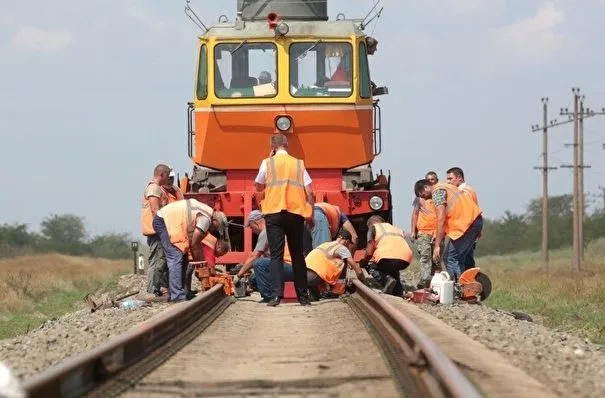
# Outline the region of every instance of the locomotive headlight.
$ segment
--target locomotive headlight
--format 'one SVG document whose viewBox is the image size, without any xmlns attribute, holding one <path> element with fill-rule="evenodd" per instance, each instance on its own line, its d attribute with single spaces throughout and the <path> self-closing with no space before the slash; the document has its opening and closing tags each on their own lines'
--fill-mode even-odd
<svg viewBox="0 0 605 398">
<path fill-rule="evenodd" d="M 381 197 L 377 196 L 372 196 L 369 201 L 369 205 L 371 209 L 376 211 L 377 210 L 381 209 L 383 205 L 383 200 Z"/>
<path fill-rule="evenodd" d="M 289 117 L 285 116 L 280 116 L 276 121 L 276 127 L 281 131 L 287 131 L 291 126 L 291 121 Z"/>
<path fill-rule="evenodd" d="M 289 31 L 289 26 L 285 23 L 281 22 L 283 23 L 279 23 L 275 29 L 277 33 L 278 33 L 283 36 L 287 34 Z"/>
</svg>

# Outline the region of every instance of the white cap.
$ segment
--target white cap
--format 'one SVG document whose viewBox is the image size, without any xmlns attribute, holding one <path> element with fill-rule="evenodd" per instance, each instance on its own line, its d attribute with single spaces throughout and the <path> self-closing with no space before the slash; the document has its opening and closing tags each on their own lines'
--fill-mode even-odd
<svg viewBox="0 0 605 398">
<path fill-rule="evenodd" d="M 170 177 L 175 177 L 175 175 L 174 171 L 170 171 L 169 176 Z"/>
</svg>

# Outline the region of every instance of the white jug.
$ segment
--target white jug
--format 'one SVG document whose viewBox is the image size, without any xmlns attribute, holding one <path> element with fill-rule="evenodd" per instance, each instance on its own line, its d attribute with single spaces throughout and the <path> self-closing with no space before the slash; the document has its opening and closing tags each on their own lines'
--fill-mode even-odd
<svg viewBox="0 0 605 398">
<path fill-rule="evenodd" d="M 444 271 L 439 273 L 435 273 L 431 280 L 430 289 L 435 291 L 439 297 L 439 302 L 445 304 L 451 304 L 453 301 L 453 281 L 450 280 L 450 275 Z"/>
</svg>

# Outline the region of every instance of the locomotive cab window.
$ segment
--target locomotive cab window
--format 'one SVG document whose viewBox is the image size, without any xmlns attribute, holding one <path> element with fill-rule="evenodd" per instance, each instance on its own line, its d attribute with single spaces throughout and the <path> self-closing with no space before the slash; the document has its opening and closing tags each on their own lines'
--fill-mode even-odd
<svg viewBox="0 0 605 398">
<path fill-rule="evenodd" d="M 352 93 L 353 69 L 351 44 L 344 42 L 335 42 L 323 43 L 318 40 L 307 42 L 298 42 L 290 45 L 290 94 L 295 97 L 315 97 L 319 96 L 340 97 L 349 97 Z"/>
<path fill-rule="evenodd" d="M 216 96 L 220 98 L 230 98 L 273 97 L 277 95 L 277 59 L 276 46 L 272 43 L 250 43 L 245 40 L 238 43 L 222 43 L 215 46 L 214 51 L 214 84 Z"/>
<path fill-rule="evenodd" d="M 198 72 L 197 81 L 196 95 L 198 99 L 206 99 L 208 92 L 208 82 L 207 50 L 206 45 L 202 45 L 200 49 L 199 58 Z"/>
</svg>

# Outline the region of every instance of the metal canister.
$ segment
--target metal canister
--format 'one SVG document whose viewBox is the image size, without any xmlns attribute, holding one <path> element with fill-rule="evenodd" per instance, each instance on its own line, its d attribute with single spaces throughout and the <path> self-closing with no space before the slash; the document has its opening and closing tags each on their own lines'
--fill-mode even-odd
<svg viewBox="0 0 605 398">
<path fill-rule="evenodd" d="M 247 284 L 245 280 L 241 279 L 234 285 L 235 289 L 234 296 L 237 297 L 244 297 L 246 296 L 247 288 Z"/>
</svg>

